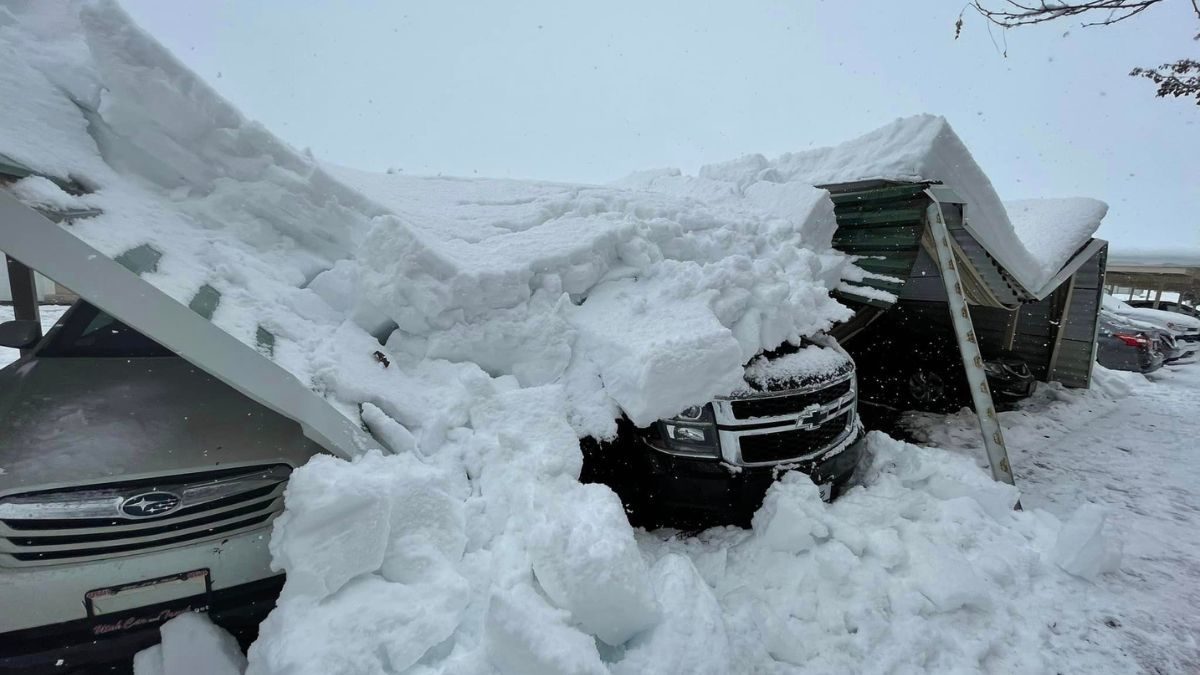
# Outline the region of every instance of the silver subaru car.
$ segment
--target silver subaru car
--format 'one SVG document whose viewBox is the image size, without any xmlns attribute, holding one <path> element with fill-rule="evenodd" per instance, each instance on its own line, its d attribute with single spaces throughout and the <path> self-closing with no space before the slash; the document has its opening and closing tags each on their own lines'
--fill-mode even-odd
<svg viewBox="0 0 1200 675">
<path fill-rule="evenodd" d="M 304 436 L 298 424 L 258 404 L 85 301 L 80 301 L 22 358 L 0 371 L 0 609 L 0 673 L 70 672 L 125 661 L 136 651 L 158 641 L 158 625 L 181 612 L 204 611 L 245 642 L 252 639 L 258 623 L 271 610 L 284 578 L 271 569 L 268 542 L 272 522 L 283 507 L 283 492 L 290 472 L 323 449 Z M 5 330 L 5 341 L 19 343 L 21 330 Z"/>
</svg>

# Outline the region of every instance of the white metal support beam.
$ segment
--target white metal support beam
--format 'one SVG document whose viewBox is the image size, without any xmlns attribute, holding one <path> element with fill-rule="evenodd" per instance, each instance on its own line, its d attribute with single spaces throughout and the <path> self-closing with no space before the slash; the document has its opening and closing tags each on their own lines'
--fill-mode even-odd
<svg viewBox="0 0 1200 675">
<path fill-rule="evenodd" d="M 926 212 L 927 226 L 934 241 L 937 260 L 945 287 L 952 321 L 972 399 L 980 424 L 985 447 L 994 480 L 1015 486 L 1015 482 L 1002 432 L 988 385 L 982 357 L 953 254 L 950 236 L 938 197 L 932 190 L 926 192 L 932 201 Z"/>
<path fill-rule="evenodd" d="M 370 435 L 282 367 L 68 232 L 0 188 L 0 249 L 15 259 L 79 293 L 91 303 L 163 345 L 255 401 L 299 423 L 307 436 L 332 452 L 350 457 L 380 446 Z"/>
</svg>

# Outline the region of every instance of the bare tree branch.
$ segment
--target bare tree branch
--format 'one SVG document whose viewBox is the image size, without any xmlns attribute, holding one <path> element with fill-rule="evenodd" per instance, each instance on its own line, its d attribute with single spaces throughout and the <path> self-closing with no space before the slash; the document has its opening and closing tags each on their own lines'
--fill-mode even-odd
<svg viewBox="0 0 1200 675">
<path fill-rule="evenodd" d="M 1165 0 L 1079 0 L 1075 2 L 1052 0 L 1005 0 L 970 0 L 969 6 L 993 24 L 1005 28 L 1013 28 L 1049 22 L 1074 17 L 1099 17 L 1082 23 L 1084 27 L 1111 25 L 1131 19 Z M 1128 75 L 1150 80 L 1159 86 L 1155 95 L 1162 98 L 1194 98 L 1200 106 L 1200 61 L 1185 58 L 1153 68 L 1134 68 Z M 1200 21 L 1200 0 L 1189 0 L 1195 16 Z M 955 38 L 959 38 L 963 25 L 961 12 L 955 25 Z M 1194 39 L 1200 41 L 1200 33 Z"/>
<path fill-rule="evenodd" d="M 1050 2 L 1040 1 L 1036 4 L 1027 4 L 1013 0 L 1005 0 L 1005 9 L 993 9 L 985 5 L 983 0 L 973 0 L 970 5 L 989 21 L 1006 28 L 1042 23 L 1079 15 L 1107 13 L 1107 17 L 1101 20 L 1085 23 L 1084 26 L 1111 25 L 1133 17 L 1164 0 L 1090 0 L 1082 2 Z M 1197 0 L 1192 0 L 1192 5 L 1196 7 Z"/>
</svg>

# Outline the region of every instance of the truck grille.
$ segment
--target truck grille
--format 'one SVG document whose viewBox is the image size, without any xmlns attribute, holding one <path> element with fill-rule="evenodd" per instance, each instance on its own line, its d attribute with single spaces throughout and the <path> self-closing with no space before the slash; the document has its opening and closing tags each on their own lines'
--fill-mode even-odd
<svg viewBox="0 0 1200 675">
<path fill-rule="evenodd" d="M 151 479 L 28 493 L 0 498 L 0 566 L 26 566 L 70 563 L 141 553 L 264 527 L 284 508 L 282 494 L 291 470 L 287 465 L 254 466 Z"/>
<path fill-rule="evenodd" d="M 786 394 L 778 396 L 766 396 L 731 400 L 731 410 L 736 419 L 749 419 L 761 417 L 772 417 L 784 415 L 793 415 L 812 405 L 825 405 L 835 401 L 850 392 L 853 386 L 853 378 L 848 378 L 842 381 L 814 391 Z"/>
<path fill-rule="evenodd" d="M 739 436 L 742 463 L 779 462 L 813 453 L 830 447 L 847 428 L 851 421 L 852 413 L 847 412 L 830 419 L 814 429 L 791 429 L 774 433 Z"/>
</svg>

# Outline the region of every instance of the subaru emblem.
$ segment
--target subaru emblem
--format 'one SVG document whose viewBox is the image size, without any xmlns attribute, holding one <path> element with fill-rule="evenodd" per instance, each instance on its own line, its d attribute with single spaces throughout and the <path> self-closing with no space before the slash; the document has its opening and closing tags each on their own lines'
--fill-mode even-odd
<svg viewBox="0 0 1200 675">
<path fill-rule="evenodd" d="M 159 491 L 138 494 L 124 500 L 120 506 L 121 513 L 127 516 L 135 518 L 144 518 L 162 515 L 170 512 L 179 507 L 181 500 L 179 496 L 169 492 Z"/>
</svg>

